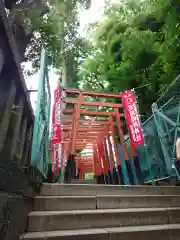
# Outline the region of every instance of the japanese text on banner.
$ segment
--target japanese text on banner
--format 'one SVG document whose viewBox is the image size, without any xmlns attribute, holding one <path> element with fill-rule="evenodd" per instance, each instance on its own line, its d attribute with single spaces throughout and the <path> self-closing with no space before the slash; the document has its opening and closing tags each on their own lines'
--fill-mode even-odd
<svg viewBox="0 0 180 240">
<path fill-rule="evenodd" d="M 60 103 L 60 99 L 62 95 L 62 88 L 61 87 L 57 88 L 54 92 L 54 102 L 52 116 L 52 135 L 51 144 L 59 144 L 60 142 L 61 135 L 60 118 L 60 107 L 61 109 Z"/>
<path fill-rule="evenodd" d="M 138 114 L 136 105 L 135 98 L 133 91 L 129 90 L 123 92 L 121 97 L 124 109 L 125 117 L 126 115 L 127 126 L 130 131 L 131 135 L 132 135 L 133 141 L 135 145 L 139 145 L 144 144 L 144 139 L 141 126 L 140 121 Z"/>
</svg>

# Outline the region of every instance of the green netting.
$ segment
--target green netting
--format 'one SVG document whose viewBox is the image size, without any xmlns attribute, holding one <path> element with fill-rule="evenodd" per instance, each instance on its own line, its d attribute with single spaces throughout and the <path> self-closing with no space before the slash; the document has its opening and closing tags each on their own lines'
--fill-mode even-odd
<svg viewBox="0 0 180 240">
<path fill-rule="evenodd" d="M 137 150 L 139 158 L 141 168 L 144 182 L 145 181 L 152 181 L 152 179 L 163 178 L 168 176 L 167 168 L 166 166 L 164 157 L 156 127 L 153 116 L 147 120 L 142 126 L 145 139 L 145 146 L 142 145 L 138 146 Z M 124 157 L 123 156 L 122 148 L 123 147 L 119 146 L 119 150 L 121 161 L 122 169 L 126 184 L 129 184 L 129 180 L 127 176 L 127 174 Z M 134 164 L 133 162 L 133 158 L 130 146 L 129 139 L 129 137 L 126 141 L 128 148 L 129 157 L 134 175 L 135 183 L 137 183 Z"/>
<path fill-rule="evenodd" d="M 168 88 L 167 90 L 157 102 L 152 105 L 152 109 L 155 122 L 162 149 L 169 175 L 171 176 L 177 173 L 174 165 L 175 155 L 175 144 L 178 137 L 180 137 L 180 76 L 178 76 Z"/>
<path fill-rule="evenodd" d="M 153 179 L 174 176 L 178 175 L 174 165 L 175 155 L 175 144 L 178 137 L 180 137 L 180 74 L 173 82 L 159 99 L 158 99 L 156 103 L 152 104 L 152 111 L 153 115 L 142 125 L 143 131 L 145 138 L 145 146 L 139 146 L 138 149 L 139 159 L 141 167 L 143 174 L 144 181 L 150 181 Z M 121 146 L 119 146 L 119 149 L 122 165 L 123 172 L 127 185 L 129 182 L 127 175 L 126 168 L 122 152 Z M 134 166 L 131 152 L 128 148 L 131 165 L 135 176 Z M 127 139 L 126 142 L 129 148 L 129 139 Z"/>
<path fill-rule="evenodd" d="M 152 109 L 153 115 L 142 126 L 145 139 L 145 146 L 139 146 L 137 150 L 138 150 L 139 159 L 143 175 L 144 181 L 150 181 L 161 178 L 174 176 L 178 175 L 174 165 L 175 155 L 175 144 L 178 137 L 180 137 L 180 76 L 178 76 L 168 88 L 162 96 L 152 105 Z M 123 172 L 126 184 L 130 184 L 127 175 L 125 163 L 122 152 L 121 146 L 119 146 L 119 150 L 121 159 Z M 129 145 L 129 139 L 127 139 L 126 142 L 128 146 L 129 155 L 135 180 L 137 183 L 134 167 L 132 155 Z"/>
<path fill-rule="evenodd" d="M 49 134 L 50 110 L 51 98 L 49 82 L 48 76 L 47 65 L 47 56 L 45 50 L 43 49 L 41 54 L 41 58 L 39 76 L 39 81 L 38 94 L 35 113 L 34 124 L 33 138 L 32 147 L 31 166 L 39 171 L 45 178 L 47 177 L 48 169 L 48 156 L 49 138 Z"/>
</svg>

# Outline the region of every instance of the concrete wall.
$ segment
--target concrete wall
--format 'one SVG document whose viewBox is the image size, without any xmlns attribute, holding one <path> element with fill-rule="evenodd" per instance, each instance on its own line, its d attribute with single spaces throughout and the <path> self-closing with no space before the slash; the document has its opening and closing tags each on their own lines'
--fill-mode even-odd
<svg viewBox="0 0 180 240">
<path fill-rule="evenodd" d="M 26 198 L 20 195 L 2 192 L 0 192 L 0 239 L 3 240 L 19 240 L 20 233 L 21 234 L 25 232 L 25 231 L 27 219 L 27 214 L 31 211 L 32 207 L 32 199 L 30 198 Z"/>
</svg>

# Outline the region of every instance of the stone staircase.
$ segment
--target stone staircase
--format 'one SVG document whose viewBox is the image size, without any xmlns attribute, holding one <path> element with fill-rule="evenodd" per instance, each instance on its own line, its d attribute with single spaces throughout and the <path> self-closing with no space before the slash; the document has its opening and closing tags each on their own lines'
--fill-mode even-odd
<svg viewBox="0 0 180 240">
<path fill-rule="evenodd" d="M 34 203 L 34 208 L 33 212 L 29 213 L 27 231 L 21 238 L 24 240 L 80 240 L 84 239 L 89 240 L 111 240 L 121 239 L 126 240 L 180 240 L 180 187 L 175 187 L 163 186 L 159 187 L 143 186 L 126 186 L 71 184 L 64 185 L 60 184 L 43 184 L 41 191 L 41 195 L 36 197 Z"/>
<path fill-rule="evenodd" d="M 94 179 L 73 179 L 71 182 L 71 184 L 96 184 L 96 180 Z"/>
</svg>

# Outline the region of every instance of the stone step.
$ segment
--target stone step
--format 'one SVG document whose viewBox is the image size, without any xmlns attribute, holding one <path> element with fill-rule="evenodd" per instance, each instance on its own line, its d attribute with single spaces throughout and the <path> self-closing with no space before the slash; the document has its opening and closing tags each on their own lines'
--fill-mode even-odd
<svg viewBox="0 0 180 240">
<path fill-rule="evenodd" d="M 140 195 L 118 196 L 120 195 L 115 196 L 111 195 L 112 196 L 107 195 L 109 196 L 98 196 L 96 197 L 97 201 L 97 209 L 117 209 L 136 208 L 157 208 L 180 207 L 180 196 L 178 195 Z"/>
<path fill-rule="evenodd" d="M 74 210 L 107 209 L 112 209 L 119 208 L 117 209 L 132 208 L 149 208 L 154 207 L 152 208 L 169 207 L 180 207 L 180 196 L 174 195 L 131 195 L 127 196 L 113 195 L 109 196 L 107 195 L 101 196 L 96 196 L 39 196 L 35 198 L 34 205 L 34 211 L 53 211 Z"/>
<path fill-rule="evenodd" d="M 136 239 L 141 240 L 147 239 L 145 240 L 176 240 L 180 239 L 180 224 L 168 224 L 166 225 L 159 225 L 131 227 L 123 227 L 111 228 L 97 229 L 73 230 L 45 232 L 38 232 L 28 233 L 21 237 L 21 240 L 59 240 L 63 239 L 70 240 L 94 240 L 92 239 L 101 240 L 116 240 L 120 239 L 127 240 L 132 240 Z"/>
<path fill-rule="evenodd" d="M 94 179 L 73 179 L 71 183 L 72 184 L 96 184 L 96 180 Z"/>
<path fill-rule="evenodd" d="M 48 196 L 85 196 L 106 195 L 180 195 L 180 187 L 170 186 L 162 186 L 158 187 L 146 186 L 145 185 L 141 186 L 130 186 L 108 185 L 99 185 L 97 184 L 93 185 L 87 184 L 89 185 L 83 184 L 57 184 L 59 183 L 54 184 L 50 184 L 46 183 L 48 184 L 43 184 L 41 190 L 41 195 Z"/>
<path fill-rule="evenodd" d="M 88 209 L 86 210 L 92 209 L 96 209 L 96 197 L 94 196 L 38 196 L 40 197 L 36 197 L 34 201 L 34 206 L 33 210 L 36 211 L 54 211 L 73 210 L 83 210 Z"/>
<path fill-rule="evenodd" d="M 29 214 L 29 218 L 28 231 L 31 232 L 56 231 L 61 230 L 72 230 L 96 228 L 118 227 L 133 226 L 151 225 L 166 224 L 171 224 L 180 223 L 180 208 L 134 208 L 130 209 L 117 209 L 95 210 L 88 210 L 66 211 L 48 211 L 32 212 Z"/>
</svg>

